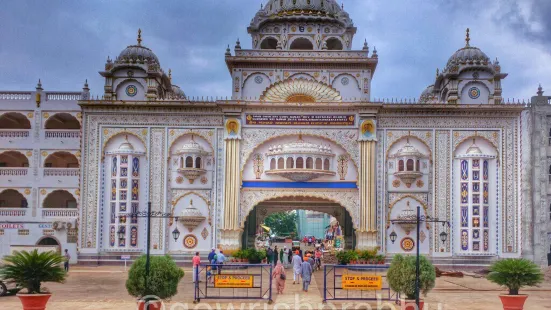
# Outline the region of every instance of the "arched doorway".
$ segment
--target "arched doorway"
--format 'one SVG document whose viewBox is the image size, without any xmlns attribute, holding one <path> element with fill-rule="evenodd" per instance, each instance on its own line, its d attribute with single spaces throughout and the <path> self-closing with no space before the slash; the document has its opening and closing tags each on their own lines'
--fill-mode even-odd
<svg viewBox="0 0 551 310">
<path fill-rule="evenodd" d="M 356 238 L 354 224 L 350 213 L 342 206 L 336 202 L 321 198 L 315 197 L 282 197 L 280 198 L 275 198 L 263 201 L 256 205 L 247 216 L 244 223 L 244 228 L 242 236 L 242 249 L 251 248 L 255 246 L 255 239 L 261 225 L 266 217 L 273 213 L 295 211 L 299 210 L 314 211 L 327 214 L 330 218 L 334 218 L 342 229 L 342 233 L 345 242 L 344 249 L 355 249 L 356 245 Z M 294 237 L 297 240 L 303 237 L 298 235 Z"/>
<path fill-rule="evenodd" d="M 42 238 L 41 238 L 37 244 L 37 245 L 46 246 L 58 246 L 60 245 L 57 240 L 51 237 L 44 237 Z"/>
</svg>

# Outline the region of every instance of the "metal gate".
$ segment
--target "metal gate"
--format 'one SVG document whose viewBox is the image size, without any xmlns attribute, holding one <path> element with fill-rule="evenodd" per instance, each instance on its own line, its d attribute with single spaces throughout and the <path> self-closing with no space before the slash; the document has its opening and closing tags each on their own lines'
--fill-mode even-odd
<svg viewBox="0 0 551 310">
<path fill-rule="evenodd" d="M 221 265 L 215 264 L 202 264 L 196 270 L 196 275 L 195 279 L 199 279 L 195 284 L 195 297 L 194 302 L 199 302 L 203 299 L 217 299 L 266 300 L 272 304 L 272 265 L 266 264 L 225 264 Z"/>
<path fill-rule="evenodd" d="M 382 265 L 324 265 L 324 286 L 323 301 L 339 300 L 392 301 L 398 303 L 399 299 L 399 293 L 393 292 L 388 285 L 386 274 L 388 270 L 388 266 Z"/>
</svg>

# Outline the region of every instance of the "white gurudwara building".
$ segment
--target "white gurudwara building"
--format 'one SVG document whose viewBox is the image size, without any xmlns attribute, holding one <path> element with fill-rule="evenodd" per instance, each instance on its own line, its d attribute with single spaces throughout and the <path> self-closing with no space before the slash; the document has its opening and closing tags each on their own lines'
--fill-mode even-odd
<svg viewBox="0 0 551 310">
<path fill-rule="evenodd" d="M 151 253 L 185 256 L 198 251 L 206 254 L 212 247 L 231 249 L 253 246 L 258 226 L 268 214 L 286 210 L 307 210 L 323 212 L 335 217 L 343 228 L 346 248 L 378 248 L 383 254 L 415 253 L 416 228 L 390 220 L 411 218 L 419 205 L 423 215 L 449 221 L 451 226 L 428 223 L 420 227 L 420 252 L 444 264 L 484 264 L 496 258 L 528 256 L 542 264 L 549 245 L 549 214 L 537 219 L 542 223 L 532 227 L 532 200 L 546 199 L 544 212 L 549 211 L 547 193 L 551 179 L 540 180 L 538 192 L 533 191 L 531 163 L 533 126 L 528 104 L 506 102 L 502 96 L 501 80 L 507 77 L 500 64 L 471 43 L 468 31 L 465 41 L 441 68 L 416 102 L 377 100 L 371 96 L 379 55 L 365 43 L 360 51 L 351 49 L 356 29 L 348 13 L 335 0 L 269 0 L 254 16 L 248 28 L 252 49 L 243 49 L 238 40 L 232 53 L 229 47 L 224 55 L 232 83 L 227 99 L 191 100 L 172 80 L 170 70 L 143 41 L 140 30 L 136 44 L 127 47 L 116 57 L 108 59 L 100 73 L 105 79 L 104 94 L 92 98 L 86 86 L 79 95 L 81 111 L 74 100 L 62 105 L 47 101 L 38 106 L 34 99 L 41 91 L 29 93 L 24 106 L 0 93 L 2 154 L 16 152 L 0 170 L 2 195 L 20 195 L 30 203 L 23 205 L 3 197 L 1 224 L 17 222 L 25 228 L 3 228 L 1 238 L 11 238 L 9 243 L 34 244 L 46 236 L 56 237 L 61 247 L 76 251 L 76 244 L 68 241 L 78 239 L 78 260 L 85 262 L 116 260 L 122 255 L 136 255 L 146 250 L 146 219 L 131 214 L 147 210 L 150 201 L 153 211 L 181 217 L 177 220 L 158 218 L 151 219 Z M 49 138 L 46 121 L 59 113 L 61 124 L 71 119 L 75 127 L 54 130 L 73 133 L 66 143 L 58 144 L 65 136 Z M 43 203 L 57 189 L 72 195 L 78 202 L 52 205 Z M 77 166 L 46 166 L 48 157 L 56 152 L 72 159 Z M 64 230 L 34 228 L 54 221 L 64 222 Z M 13 120 L 29 123 L 28 127 L 3 127 Z M 80 179 L 66 173 L 80 166 Z M 28 163 L 27 167 L 10 163 L 20 158 Z M 546 155 L 540 159 L 542 172 L 548 165 Z M 171 234 L 175 229 L 182 233 L 176 241 Z M 546 134 L 551 126 L 545 118 L 543 127 Z M 444 231 L 449 237 L 442 243 L 440 236 Z M 50 207 L 56 210 L 55 216 L 47 215 Z M 8 181 L 4 174 L 10 172 L 14 181 Z M 20 236 L 23 229 L 29 230 L 29 236 Z M 58 168 L 52 177 L 47 170 Z"/>
</svg>

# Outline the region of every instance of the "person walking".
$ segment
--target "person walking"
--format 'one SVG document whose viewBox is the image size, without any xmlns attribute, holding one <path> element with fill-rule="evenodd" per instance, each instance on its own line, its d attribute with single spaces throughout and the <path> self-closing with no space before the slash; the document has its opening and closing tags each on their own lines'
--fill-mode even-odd
<svg viewBox="0 0 551 310">
<path fill-rule="evenodd" d="M 301 268 L 301 274 L 303 282 L 303 290 L 304 292 L 308 292 L 308 287 L 310 283 L 311 279 L 312 271 L 313 273 L 312 265 L 307 261 L 306 261 L 302 263 Z"/>
<path fill-rule="evenodd" d="M 295 254 L 292 259 L 293 271 L 293 284 L 298 283 L 300 284 L 300 278 L 302 267 L 302 259 L 300 255 L 299 257 L 299 252 L 297 251 L 296 250 Z"/>
<path fill-rule="evenodd" d="M 194 257 L 192 258 L 193 268 L 193 275 L 192 273 L 193 283 L 199 282 L 198 281 L 198 272 L 199 266 L 201 262 L 200 259 L 199 252 L 196 252 Z"/>
<path fill-rule="evenodd" d="M 218 274 L 221 274 L 222 267 L 221 265 L 223 265 L 226 259 L 225 255 L 224 255 L 222 250 L 220 250 L 220 252 L 217 256 L 217 264 L 220 266 L 216 266 L 218 267 Z"/>
<path fill-rule="evenodd" d="M 293 252 L 291 248 L 288 252 L 288 263 L 291 264 L 292 262 Z"/>
<path fill-rule="evenodd" d="M 267 256 L 267 260 L 268 264 L 271 264 L 273 260 L 273 251 L 269 246 L 266 252 Z"/>
<path fill-rule="evenodd" d="M 280 249 L 279 256 L 279 260 L 282 264 L 286 264 L 284 258 L 284 250 L 282 249 Z"/>
<path fill-rule="evenodd" d="M 274 256 L 273 256 L 274 258 L 273 265 L 277 265 L 277 264 L 279 257 L 278 247 L 276 246 L 275 245 L 274 252 Z"/>
<path fill-rule="evenodd" d="M 285 286 L 286 276 L 285 272 L 284 267 L 281 262 L 282 261 L 279 261 L 274 269 L 272 273 L 272 277 L 276 280 L 276 286 L 277 294 L 283 294 L 283 293 Z"/>
<path fill-rule="evenodd" d="M 213 250 L 209 253 L 208 257 L 208 261 L 211 262 L 212 262 L 212 260 L 216 254 L 216 249 L 214 248 L 211 249 Z"/>
<path fill-rule="evenodd" d="M 64 269 L 67 273 L 69 270 L 69 264 L 71 257 L 69 253 L 68 254 L 68 249 L 65 249 L 64 258 L 65 258 L 64 265 Z"/>
</svg>

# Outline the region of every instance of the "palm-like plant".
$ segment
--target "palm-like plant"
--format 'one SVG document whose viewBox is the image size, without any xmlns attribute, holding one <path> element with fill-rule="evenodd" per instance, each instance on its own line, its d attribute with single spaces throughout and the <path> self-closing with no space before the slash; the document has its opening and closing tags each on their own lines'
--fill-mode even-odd
<svg viewBox="0 0 551 310">
<path fill-rule="evenodd" d="M 0 268 L 0 277 L 9 280 L 13 281 L 27 290 L 29 294 L 41 294 L 41 284 L 44 282 L 52 282 L 63 283 L 66 277 L 66 273 L 62 266 L 66 258 L 55 252 L 51 251 L 39 253 L 36 249 L 30 252 L 24 251 L 15 251 L 13 255 L 8 255 L 3 258 L 5 265 Z"/>
<path fill-rule="evenodd" d="M 526 286 L 534 286 L 542 282 L 543 282 L 543 274 L 540 268 L 532 262 L 526 259 L 515 259 L 511 258 L 497 261 L 490 268 L 490 272 L 487 277 L 487 279 L 499 285 L 507 287 L 509 291 L 509 295 L 518 295 L 519 289 Z"/>
</svg>

